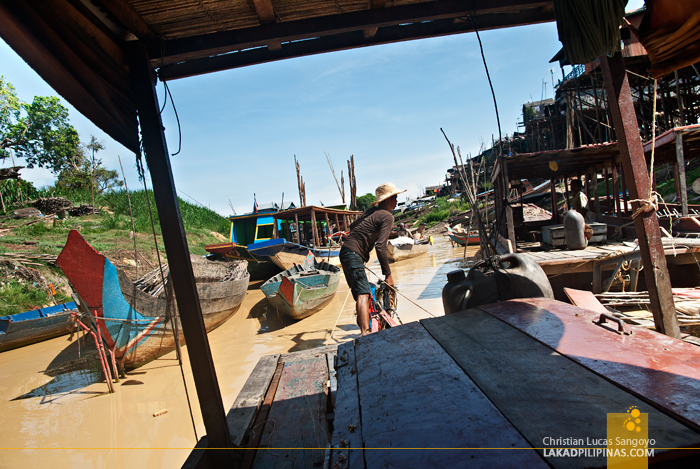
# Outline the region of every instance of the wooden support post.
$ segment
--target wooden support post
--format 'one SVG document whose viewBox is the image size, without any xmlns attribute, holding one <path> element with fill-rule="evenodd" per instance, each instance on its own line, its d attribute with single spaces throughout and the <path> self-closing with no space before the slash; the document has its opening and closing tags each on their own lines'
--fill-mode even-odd
<svg viewBox="0 0 700 469">
<path fill-rule="evenodd" d="M 350 228 L 349 220 L 347 215 L 343 215 L 344 227 L 343 231 L 349 232 L 349 226 Z"/>
<path fill-rule="evenodd" d="M 602 218 L 601 210 L 599 201 L 597 172 L 595 167 L 591 167 L 589 175 L 593 192 L 594 204 L 595 214 L 595 218 L 597 222 L 601 222 Z M 589 200 L 589 210 L 590 208 L 590 198 Z"/>
<path fill-rule="evenodd" d="M 320 247 L 319 240 L 317 226 L 317 222 L 315 214 L 315 212 L 312 208 L 311 213 L 311 219 L 312 231 L 314 247 Z"/>
<path fill-rule="evenodd" d="M 180 210 L 155 87 L 155 75 L 143 46 L 140 42 L 132 41 L 124 44 L 145 152 L 151 178 L 165 247 L 169 263 L 173 287 L 177 293 L 176 299 L 200 407 L 210 448 L 231 448 L 232 444 L 223 403 L 210 349 Z M 210 451 L 210 456 L 217 467 L 229 467 L 233 464 L 230 451 Z"/>
<path fill-rule="evenodd" d="M 625 173 L 629 181 L 630 195 L 632 199 L 646 198 L 650 196 L 649 177 L 628 80 L 621 52 L 617 52 L 611 59 L 604 55 L 599 57 L 609 98 L 609 103 Z M 661 241 L 658 220 L 655 212 L 651 210 L 643 213 L 634 219 L 643 264 L 652 313 L 657 331 L 676 338 L 680 338 L 680 334 L 663 245 Z M 635 201 L 632 209 L 636 211 L 641 204 Z"/>
<path fill-rule="evenodd" d="M 326 234 L 327 244 L 330 248 L 330 240 L 331 242 L 330 236 L 331 232 L 330 227 L 330 223 L 329 218 L 327 213 L 324 213 L 326 224 Z"/>
<path fill-rule="evenodd" d="M 301 244 L 301 240 L 300 235 L 301 237 L 300 231 L 301 233 L 301 228 L 299 222 L 298 216 L 295 212 L 294 218 L 295 216 L 295 220 L 296 232 L 295 231 L 296 242 L 297 244 Z"/>
<path fill-rule="evenodd" d="M 617 165 L 613 159 L 612 174 L 612 184 L 613 200 L 615 209 L 614 211 L 616 216 L 619 217 L 621 216 L 620 210 L 619 195 L 618 170 Z"/>
<path fill-rule="evenodd" d="M 273 239 L 277 239 L 279 238 L 278 225 L 278 221 L 277 219 L 273 217 L 273 236 L 272 234 Z"/>
<path fill-rule="evenodd" d="M 609 215 L 610 213 L 614 213 L 614 207 L 611 211 L 611 200 L 610 183 L 611 171 L 610 173 L 611 168 L 606 168 L 604 173 L 605 177 L 606 193 L 606 215 Z"/>
<path fill-rule="evenodd" d="M 571 205 L 569 189 L 569 181 L 568 177 L 564 177 L 563 180 L 565 188 L 565 199 L 566 203 L 565 210 L 566 211 L 570 210 Z"/>
<path fill-rule="evenodd" d="M 550 182 L 551 204 L 552 216 L 552 220 L 555 224 L 559 222 L 558 204 L 556 188 L 556 180 L 551 178 Z"/>
<path fill-rule="evenodd" d="M 336 231 L 341 231 L 341 227 L 339 222 L 338 213 L 334 214 L 335 221 Z"/>
<path fill-rule="evenodd" d="M 680 201 L 682 209 L 682 214 L 685 218 L 689 215 L 688 208 L 687 185 L 684 159 L 683 140 L 683 136 L 682 132 L 676 132 L 675 138 L 676 148 L 676 161 L 678 172 L 677 186 L 680 191 Z"/>
</svg>

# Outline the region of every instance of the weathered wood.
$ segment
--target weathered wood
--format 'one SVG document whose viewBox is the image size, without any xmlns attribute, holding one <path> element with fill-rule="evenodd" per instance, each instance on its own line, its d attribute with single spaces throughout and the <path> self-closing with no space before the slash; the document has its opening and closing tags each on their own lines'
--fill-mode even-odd
<svg viewBox="0 0 700 469">
<path fill-rule="evenodd" d="M 337 463 L 343 468 L 354 469 L 365 468 L 364 462 L 363 445 L 356 363 L 355 356 L 354 341 L 350 341 L 339 346 L 335 366 L 338 389 L 336 399 L 334 425 L 331 441 L 333 448 L 331 468 Z M 344 454 L 340 459 L 338 454 Z"/>
<path fill-rule="evenodd" d="M 259 446 L 269 448 L 257 451 L 254 468 L 278 467 L 283 468 L 304 468 L 319 467 L 323 464 L 327 447 L 329 443 L 326 421 L 326 396 L 325 392 L 328 375 L 325 354 L 308 360 L 301 360 L 285 363 L 277 390 Z"/>
<path fill-rule="evenodd" d="M 512 301 L 479 307 L 610 381 L 669 415 L 700 431 L 700 406 L 696 398 L 700 393 L 700 349 L 688 343 L 640 327 L 625 325 L 634 334 L 622 335 L 617 333 L 617 325 L 613 323 L 598 325 L 593 322 L 600 316 L 586 310 L 553 300 L 532 298 Z"/>
<path fill-rule="evenodd" d="M 317 226 L 317 222 L 315 214 L 315 210 L 311 209 L 311 218 L 312 230 L 314 247 L 318 247 L 320 246 L 318 233 Z"/>
<path fill-rule="evenodd" d="M 283 363 L 278 362 L 272 379 L 270 385 L 267 390 L 262 406 L 256 417 L 253 425 L 251 429 L 251 435 L 247 445 L 248 449 L 245 454 L 241 467 L 247 469 L 253 467 L 253 463 L 268 420 L 269 413 L 277 391 L 280 381 L 284 366 Z"/>
<path fill-rule="evenodd" d="M 619 51 L 611 59 L 604 54 L 599 57 L 609 97 L 609 108 L 612 114 L 625 175 L 629 180 L 627 185 L 630 191 L 630 198 L 634 200 L 651 198 L 651 190 L 649 177 L 628 80 L 622 55 Z M 645 272 L 645 277 L 651 301 L 651 307 L 657 331 L 676 338 L 681 338 L 674 306 L 671 285 L 662 243 L 660 237 L 659 223 L 655 210 L 643 211 L 634 221 Z M 634 202 L 632 210 L 636 211 L 640 206 L 640 202 Z"/>
<path fill-rule="evenodd" d="M 503 414 L 534 448 L 604 446 L 586 444 L 587 439 L 607 437 L 607 414 L 611 412 L 624 412 L 632 406 L 649 415 L 649 435 L 655 438 L 657 448 L 676 448 L 694 445 L 700 442 L 700 435 L 569 359 L 498 319 L 478 309 L 420 321 Z M 549 457 L 545 460 L 555 468 L 601 467 L 606 465 L 606 457 L 584 456 L 576 458 Z M 549 443 L 545 438 L 561 435 L 583 440 L 584 444 Z M 574 422 L 586 422 L 581 425 L 570 425 Z"/>
<path fill-rule="evenodd" d="M 332 408 L 335 408 L 337 391 L 337 374 L 335 368 L 335 363 L 337 350 L 333 351 L 325 354 L 328 370 L 328 394 Z"/>
<path fill-rule="evenodd" d="M 222 400 L 207 336 L 180 210 L 162 122 L 153 79 L 153 72 L 142 44 L 131 41 L 125 46 L 133 87 L 147 163 L 152 176 L 153 189 L 165 246 L 171 268 L 172 283 L 177 293 L 176 299 L 198 396 L 200 407 L 210 443 L 213 447 L 222 448 L 229 447 L 231 441 Z M 218 466 L 230 464 L 230 452 L 217 450 L 211 457 Z"/>
<path fill-rule="evenodd" d="M 571 301 L 573 305 L 601 314 L 609 314 L 609 312 L 600 302 L 592 292 L 574 289 L 564 287 L 564 292 Z"/>
<path fill-rule="evenodd" d="M 678 170 L 678 176 L 676 181 L 678 189 L 680 193 L 680 199 L 682 210 L 682 215 L 687 218 L 688 214 L 688 203 L 687 190 L 685 166 L 683 143 L 683 132 L 676 132 L 675 136 L 676 156 L 676 162 Z"/>
<path fill-rule="evenodd" d="M 274 354 L 261 357 L 237 397 L 230 409 L 227 415 L 227 420 L 232 441 L 237 446 L 241 446 L 262 403 L 276 369 L 280 354 Z"/>
<path fill-rule="evenodd" d="M 305 350 L 296 351 L 283 354 L 280 355 L 280 361 L 285 363 L 302 360 L 306 360 L 311 359 L 316 357 L 320 357 L 325 354 L 335 352 L 337 349 L 337 345 L 328 345 L 326 346 L 318 347 Z"/>
<path fill-rule="evenodd" d="M 301 237 L 301 228 L 299 222 L 298 216 L 299 215 L 295 214 L 295 223 L 296 229 L 295 233 L 296 241 L 297 245 L 301 243 L 300 235 Z"/>
<path fill-rule="evenodd" d="M 411 323 L 357 339 L 355 349 L 361 411 L 363 445 L 365 449 L 366 467 L 458 467 L 468 461 L 470 467 L 545 467 L 544 463 L 534 450 L 503 451 L 477 448 L 526 448 L 530 446 L 510 424 L 419 323 Z M 437 451 L 433 448 L 466 448 L 461 450 Z M 392 450 L 391 448 L 423 448 L 419 450 Z"/>
</svg>

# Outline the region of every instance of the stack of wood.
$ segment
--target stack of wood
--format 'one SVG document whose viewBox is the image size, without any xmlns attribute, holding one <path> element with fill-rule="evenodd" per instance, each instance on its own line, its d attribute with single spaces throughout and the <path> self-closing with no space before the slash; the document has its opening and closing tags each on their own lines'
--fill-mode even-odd
<svg viewBox="0 0 700 469">
<path fill-rule="evenodd" d="M 649 292 L 606 292 L 595 295 L 604 306 L 618 310 L 628 310 L 632 312 L 618 311 L 614 314 L 629 322 L 646 327 L 654 328 L 653 315 L 649 310 L 650 306 Z M 673 297 L 678 319 L 679 325 L 700 325 L 700 289 L 694 288 L 673 288 Z"/>
<path fill-rule="evenodd" d="M 32 261 L 39 260 L 54 265 L 58 256 L 54 255 L 34 253 L 30 252 L 5 252 L 0 255 L 0 261 L 4 260 L 26 265 L 34 265 L 39 266 L 44 265 Z"/>
<path fill-rule="evenodd" d="M 77 217 L 85 215 L 94 214 L 99 214 L 100 212 L 99 210 L 94 208 L 92 205 L 86 204 L 82 204 L 75 207 L 69 208 L 68 213 L 72 216 Z"/>
<path fill-rule="evenodd" d="M 14 167 L 4 168 L 0 168 L 0 180 L 15 179 L 19 179 L 19 170 L 25 168 L 22 166 L 16 166 Z"/>
<path fill-rule="evenodd" d="M 46 197 L 44 198 L 40 198 L 30 202 L 30 206 L 31 205 L 45 214 L 52 214 L 68 210 L 72 207 L 72 203 L 67 199 L 63 197 Z"/>
</svg>

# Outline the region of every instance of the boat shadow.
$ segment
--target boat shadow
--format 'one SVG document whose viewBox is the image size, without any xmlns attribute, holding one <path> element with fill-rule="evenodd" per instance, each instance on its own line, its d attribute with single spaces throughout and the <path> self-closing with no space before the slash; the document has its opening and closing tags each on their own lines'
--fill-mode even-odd
<svg viewBox="0 0 700 469">
<path fill-rule="evenodd" d="M 286 327 L 296 322 L 290 318 L 283 317 L 270 303 L 266 298 L 264 298 L 257 303 L 249 310 L 248 319 L 256 319 L 260 322 L 260 327 L 257 332 L 259 334 L 265 334 L 277 331 Z"/>
</svg>

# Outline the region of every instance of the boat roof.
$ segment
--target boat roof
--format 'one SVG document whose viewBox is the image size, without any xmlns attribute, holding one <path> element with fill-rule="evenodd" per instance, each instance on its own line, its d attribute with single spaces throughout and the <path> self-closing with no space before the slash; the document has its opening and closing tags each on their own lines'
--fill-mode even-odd
<svg viewBox="0 0 700 469">
<path fill-rule="evenodd" d="M 342 210 L 326 207 L 322 207 L 310 205 L 273 214 L 273 218 L 280 220 L 294 221 L 296 216 L 301 221 L 311 221 L 311 212 L 314 211 L 317 221 L 324 221 L 325 217 L 324 214 L 328 214 L 329 218 L 333 221 L 336 214 L 340 217 L 346 215 L 359 215 L 363 213 L 360 211 Z"/>
</svg>

